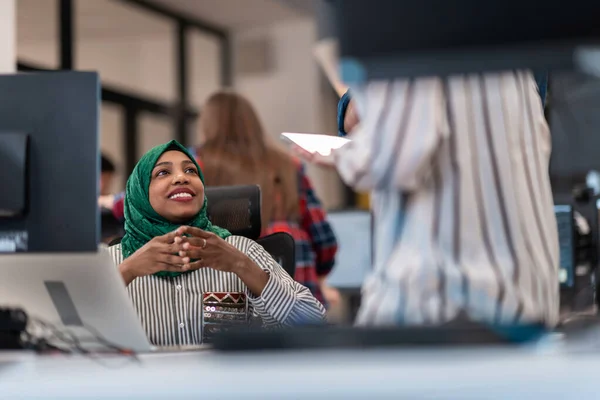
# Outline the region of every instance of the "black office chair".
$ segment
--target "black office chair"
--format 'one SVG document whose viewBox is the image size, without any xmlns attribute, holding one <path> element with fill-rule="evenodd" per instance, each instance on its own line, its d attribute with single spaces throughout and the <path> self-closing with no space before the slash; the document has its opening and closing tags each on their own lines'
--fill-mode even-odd
<svg viewBox="0 0 600 400">
<path fill-rule="evenodd" d="M 293 238 L 290 234 L 282 232 L 277 232 L 259 239 L 257 241 L 282 267 L 292 278 L 294 278 L 296 261 L 295 260 L 295 242 Z"/>
<path fill-rule="evenodd" d="M 293 279 L 295 271 L 295 243 L 292 236 L 283 232 L 271 234 L 260 239 L 261 227 L 261 196 L 260 187 L 256 185 L 211 187 L 205 189 L 208 203 L 207 213 L 211 222 L 216 225 L 229 230 L 232 234 L 247 237 L 257 241 L 282 267 Z"/>
<path fill-rule="evenodd" d="M 249 238 L 255 240 L 259 238 L 261 233 L 261 194 L 259 185 L 246 185 L 242 186 L 207 187 L 205 191 L 208 203 L 207 212 L 209 219 L 213 224 L 229 230 L 232 234 Z"/>
</svg>

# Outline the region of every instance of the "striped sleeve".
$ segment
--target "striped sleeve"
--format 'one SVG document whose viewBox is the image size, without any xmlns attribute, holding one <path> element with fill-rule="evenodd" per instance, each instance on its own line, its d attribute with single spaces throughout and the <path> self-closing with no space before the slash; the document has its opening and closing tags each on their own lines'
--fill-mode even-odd
<svg viewBox="0 0 600 400">
<path fill-rule="evenodd" d="M 337 169 L 345 182 L 356 189 L 363 191 L 394 188 L 406 191 L 415 190 L 430 173 L 432 160 L 443 134 L 447 134 L 447 126 L 441 126 L 442 118 L 435 117 L 444 111 L 444 98 L 442 94 L 441 80 L 437 78 L 428 79 L 387 81 L 369 83 L 365 89 L 354 91 L 358 106 L 366 104 L 366 109 L 359 109 L 362 118 L 361 123 L 352 136 L 352 141 L 335 152 Z"/>
<path fill-rule="evenodd" d="M 310 290 L 292 279 L 275 261 L 259 244 L 253 242 L 246 255 L 270 276 L 268 282 L 260 297 L 255 296 L 246 287 L 246 293 L 253 306 L 255 313 L 262 319 L 264 326 L 279 326 L 318 323 L 323 321 L 325 317 L 325 310 L 321 303 L 311 294 Z"/>
<path fill-rule="evenodd" d="M 117 266 L 121 264 L 123 260 L 121 248 L 121 243 L 108 247 L 108 251 L 113 261 Z"/>
</svg>

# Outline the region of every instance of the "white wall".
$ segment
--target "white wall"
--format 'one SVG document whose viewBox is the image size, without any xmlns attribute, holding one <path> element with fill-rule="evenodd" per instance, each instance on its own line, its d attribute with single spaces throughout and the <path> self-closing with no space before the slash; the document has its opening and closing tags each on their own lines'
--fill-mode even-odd
<svg viewBox="0 0 600 400">
<path fill-rule="evenodd" d="M 191 104 L 196 108 L 200 109 L 208 97 L 213 93 L 221 88 L 221 66 L 220 62 L 221 50 L 221 44 L 219 39 L 213 36 L 208 35 L 192 28 L 189 32 L 188 49 L 189 56 L 188 63 L 189 85 L 189 95 Z"/>
<path fill-rule="evenodd" d="M 247 39 L 265 38 L 271 42 L 274 62 L 274 67 L 268 74 L 256 75 L 241 75 L 237 72 L 234 80 L 235 88 L 250 99 L 255 106 L 268 133 L 278 139 L 280 133 L 286 131 L 296 132 L 335 133 L 335 98 L 333 107 L 323 102 L 332 100 L 323 96 L 320 72 L 312 54 L 313 45 L 316 39 L 316 25 L 313 19 L 305 18 L 269 26 L 236 31 L 234 35 L 234 47 Z M 310 166 L 307 170 L 319 197 L 327 208 L 336 208 L 341 206 L 343 202 L 341 182 L 336 172 Z"/>
<path fill-rule="evenodd" d="M 316 132 L 320 127 L 318 115 L 319 100 L 318 91 L 318 69 L 311 55 L 311 51 L 316 35 L 315 24 L 309 19 L 300 19 L 294 22 L 288 22 L 271 26 L 236 32 L 234 36 L 234 48 L 245 40 L 255 38 L 264 38 L 270 42 L 274 61 L 274 66 L 272 70 L 265 74 L 247 76 L 238 74 L 234 80 L 236 89 L 251 98 L 261 114 L 267 131 L 274 135 L 286 130 Z"/>
<path fill-rule="evenodd" d="M 16 67 L 16 17 L 15 0 L 2 0 L 0 3 L 0 72 L 5 73 L 10 73 L 15 71 Z"/>
<path fill-rule="evenodd" d="M 175 78 L 175 66 L 173 62 L 175 55 L 174 42 L 169 35 L 155 37 L 128 37 L 116 39 L 112 38 L 84 39 L 77 47 L 75 67 L 80 70 L 99 70 L 103 82 L 116 87 L 121 90 L 136 93 L 170 103 L 176 99 Z"/>
</svg>

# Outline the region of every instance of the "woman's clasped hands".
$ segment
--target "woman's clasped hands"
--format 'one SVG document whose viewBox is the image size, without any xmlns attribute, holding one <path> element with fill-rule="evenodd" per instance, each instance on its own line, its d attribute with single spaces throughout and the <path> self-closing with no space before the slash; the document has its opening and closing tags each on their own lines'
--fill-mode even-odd
<svg viewBox="0 0 600 400">
<path fill-rule="evenodd" d="M 150 275 L 163 271 L 176 272 L 185 272 L 207 267 L 231 273 L 238 266 L 246 262 L 247 258 L 244 254 L 216 235 L 198 228 L 186 226 L 182 226 L 174 231 L 154 238 L 140 248 L 119 266 L 127 284 L 139 277 Z"/>
<path fill-rule="evenodd" d="M 189 258 L 180 256 L 179 253 L 182 249 L 183 241 L 182 234 L 183 231 L 181 227 L 176 230 L 161 236 L 154 237 L 124 261 L 119 267 L 126 282 L 128 284 L 136 278 L 154 274 L 161 271 L 178 272 L 185 272 L 185 267 L 190 262 Z"/>
<path fill-rule="evenodd" d="M 193 270 L 206 267 L 225 272 L 232 272 L 236 273 L 238 269 L 248 266 L 250 259 L 242 252 L 218 236 L 214 234 L 195 227 L 185 226 L 181 228 L 184 234 L 183 239 L 182 249 L 179 254 L 180 256 L 190 260 L 189 264 L 184 265 L 189 270 Z"/>
</svg>

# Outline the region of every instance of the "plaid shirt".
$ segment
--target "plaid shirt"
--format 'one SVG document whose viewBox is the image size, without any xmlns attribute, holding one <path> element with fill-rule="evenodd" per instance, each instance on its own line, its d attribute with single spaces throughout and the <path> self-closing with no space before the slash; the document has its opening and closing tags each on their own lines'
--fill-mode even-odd
<svg viewBox="0 0 600 400">
<path fill-rule="evenodd" d="M 308 288 L 321 303 L 326 304 L 320 289 L 319 278 L 327 276 L 334 266 L 337 243 L 334 233 L 326 217 L 325 211 L 315 193 L 302 163 L 297 160 L 298 172 L 300 221 L 273 221 L 267 228 L 262 230 L 262 237 L 277 232 L 284 232 L 290 234 L 295 240 L 296 269 L 294 279 Z M 119 193 L 115 198 L 113 213 L 118 220 L 124 221 L 124 193 Z M 198 164 L 202 166 L 201 160 L 197 159 Z"/>
<path fill-rule="evenodd" d="M 302 164 L 297 161 L 298 167 L 299 201 L 300 221 L 274 221 L 262 232 L 263 236 L 278 232 L 287 232 L 295 239 L 296 270 L 294 279 L 298 282 L 309 288 L 315 297 L 325 305 L 325 302 L 320 289 L 318 278 L 327 276 L 334 266 L 336 253 L 338 247 L 336 238 L 330 224 L 327 220 L 325 211 L 316 195 Z"/>
</svg>

